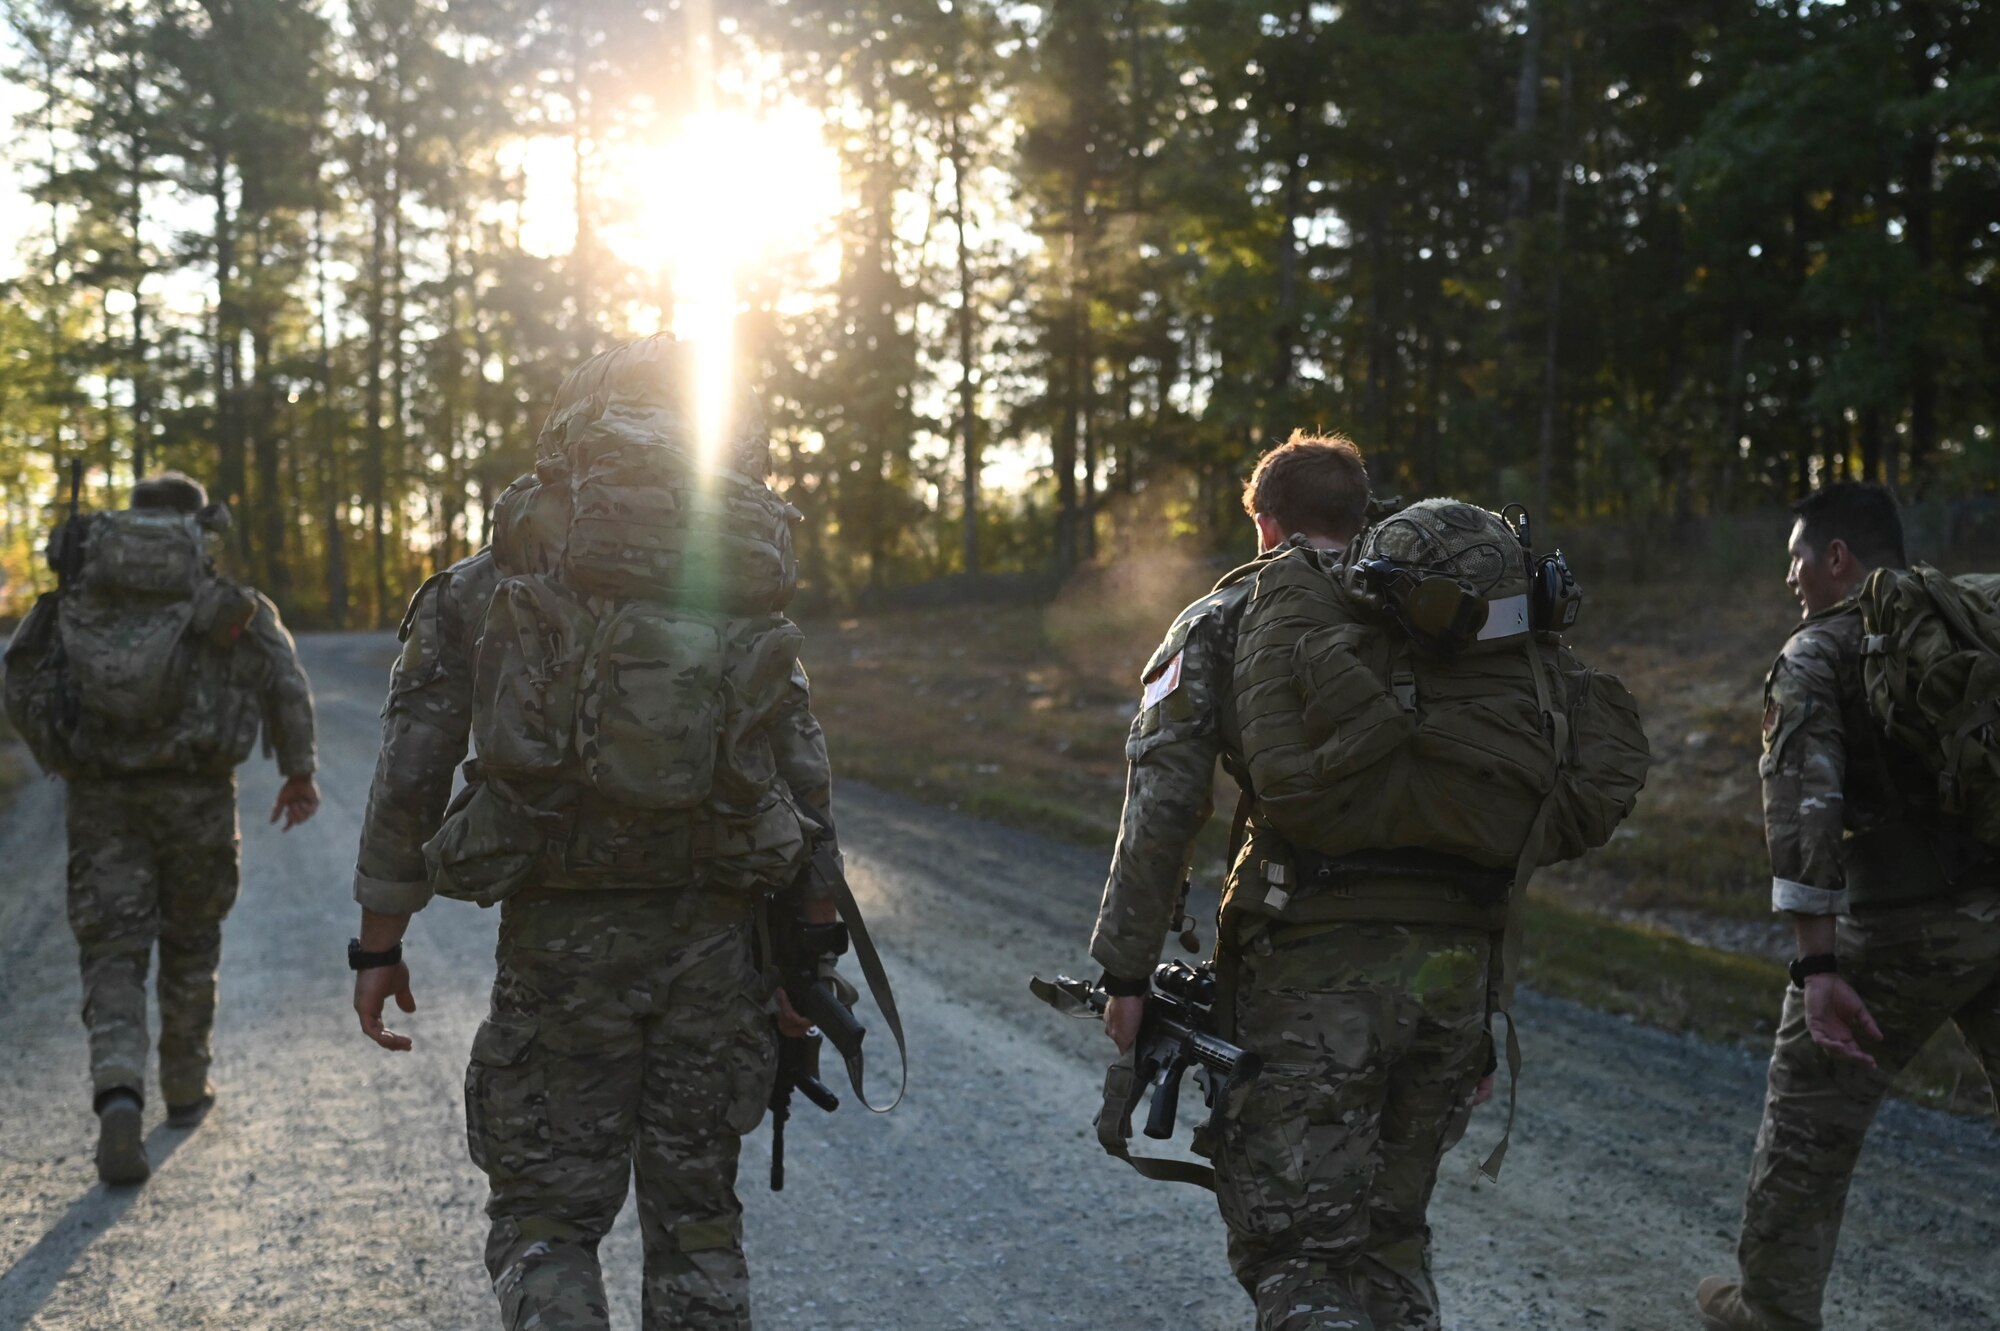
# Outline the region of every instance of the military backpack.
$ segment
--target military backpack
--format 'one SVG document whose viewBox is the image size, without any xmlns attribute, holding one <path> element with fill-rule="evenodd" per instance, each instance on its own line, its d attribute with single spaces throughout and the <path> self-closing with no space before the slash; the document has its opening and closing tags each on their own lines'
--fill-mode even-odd
<svg viewBox="0 0 2000 1331">
<path fill-rule="evenodd" d="M 693 400 L 692 357 L 670 339 L 650 339 L 594 359 L 571 376 L 540 439 L 535 472 L 512 485 L 496 506 L 494 556 L 500 573 L 473 657 L 473 741 L 477 773 L 426 850 L 438 892 L 490 905 L 555 864 L 564 881 L 666 887 L 697 884 L 761 894 L 790 882 L 806 859 L 814 825 L 779 778 L 767 724 L 795 687 L 801 632 L 781 614 L 798 581 L 791 532 L 800 515 L 739 466 L 762 466 L 762 431 L 743 403 L 715 462 L 700 459 L 692 422 L 677 404 Z"/>
<path fill-rule="evenodd" d="M 1968 575 L 1954 579 L 1921 562 L 1906 570 L 1878 569 L 1869 574 L 1859 597 L 1863 624 L 1862 678 L 1869 710 L 1891 741 L 1920 757 L 1936 777 L 1937 806 L 1976 841 L 2000 849 L 2000 575 Z"/>
<path fill-rule="evenodd" d="M 227 772 L 250 756 L 261 725 L 260 690 L 269 667 L 260 653 L 235 649 L 259 609 L 254 593 L 214 572 L 200 516 L 146 509 L 109 512 L 71 520 L 83 554 L 63 588 L 40 598 L 10 644 L 7 655 L 7 712 L 45 770 L 65 776 L 109 776 L 164 770 Z"/>
<path fill-rule="evenodd" d="M 1301 548 L 1260 567 L 1239 628 L 1233 689 L 1258 824 L 1232 871 L 1229 906 L 1290 921 L 1344 915 L 1500 925 L 1511 888 L 1531 870 L 1602 845 L 1635 804 L 1648 764 L 1648 747 L 1635 702 L 1616 678 L 1583 665 L 1554 631 L 1578 598 L 1561 557 L 1533 558 L 1520 533 L 1495 513 L 1451 500 L 1426 500 L 1368 528 L 1340 558 Z M 1461 883 L 1463 911 L 1448 900 L 1420 906 L 1398 882 Z"/>
</svg>

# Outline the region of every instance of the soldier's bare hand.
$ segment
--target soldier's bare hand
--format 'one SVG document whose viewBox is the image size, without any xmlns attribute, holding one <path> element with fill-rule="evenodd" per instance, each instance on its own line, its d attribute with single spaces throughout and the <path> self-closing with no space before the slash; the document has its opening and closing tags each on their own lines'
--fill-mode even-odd
<svg viewBox="0 0 2000 1331">
<path fill-rule="evenodd" d="M 1109 997 L 1103 1016 L 1103 1027 L 1121 1053 L 1128 1051 L 1136 1040 L 1143 1019 L 1145 1000 L 1143 995 Z"/>
<path fill-rule="evenodd" d="M 321 801 L 320 792 L 311 773 L 288 777 L 281 787 L 270 816 L 270 822 L 277 823 L 282 815 L 284 820 L 282 830 L 286 831 L 308 820 L 316 813 Z"/>
<path fill-rule="evenodd" d="M 776 994 L 778 1009 L 777 1024 L 781 1034 L 791 1038 L 801 1038 L 807 1036 L 813 1029 L 812 1023 L 799 1014 L 792 1005 L 786 992 L 781 987 Z"/>
<path fill-rule="evenodd" d="M 1822 974 L 1806 978 L 1804 999 L 1808 1031 L 1817 1045 L 1832 1054 L 1872 1069 L 1877 1061 L 1858 1043 L 1858 1035 L 1866 1035 L 1871 1041 L 1879 1043 L 1883 1037 L 1866 1004 L 1846 980 L 1837 974 Z"/>
<path fill-rule="evenodd" d="M 392 966 L 375 967 L 356 972 L 353 1003 L 363 1033 L 385 1050 L 406 1051 L 413 1047 L 413 1040 L 388 1028 L 382 1019 L 386 1001 L 392 996 L 403 1013 L 411 1013 L 417 1009 L 411 990 L 407 962 Z"/>
<path fill-rule="evenodd" d="M 1492 1074 L 1487 1074 L 1478 1081 L 1474 1089 L 1471 1099 L 1471 1105 L 1476 1108 L 1491 1099 L 1494 1091 L 1495 1079 Z"/>
</svg>

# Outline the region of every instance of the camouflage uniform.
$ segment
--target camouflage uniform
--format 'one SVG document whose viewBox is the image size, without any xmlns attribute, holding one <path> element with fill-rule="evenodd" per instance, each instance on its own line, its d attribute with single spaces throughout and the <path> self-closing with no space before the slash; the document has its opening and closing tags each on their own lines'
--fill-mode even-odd
<svg viewBox="0 0 2000 1331">
<path fill-rule="evenodd" d="M 1861 615 L 1853 600 L 1806 618 L 1787 642 L 1767 679 L 1762 774 L 1775 910 L 1836 916 L 1840 971 L 1867 1005 L 1883 1033 L 1874 1071 L 1820 1050 L 1806 1028 L 1803 993 L 1788 988 L 1770 1067 L 1768 1094 L 1751 1172 L 1739 1249 L 1743 1303 L 1769 1328 L 1820 1328 L 1823 1289 L 1832 1264 L 1852 1169 L 1877 1106 L 1896 1077 L 1944 1021 L 1953 1020 L 2000 1090 L 2000 865 L 1945 825 L 1931 806 L 1935 782 L 1915 756 L 1888 746 L 1868 713 L 1861 681 Z"/>
<path fill-rule="evenodd" d="M 191 1104 L 206 1095 L 222 922 L 238 895 L 237 799 L 233 769 L 178 768 L 113 775 L 78 773 L 68 778 L 68 918 L 79 945 L 94 1092 L 99 1103 L 114 1089 L 143 1096 L 147 1046 L 145 981 L 153 944 L 159 943 L 160 1073 L 162 1094 L 169 1105 Z M 311 689 L 290 638 L 270 601 L 258 596 L 256 613 L 236 652 L 257 652 L 264 660 L 259 700 L 267 743 L 285 777 L 310 776 L 316 768 Z"/>
<path fill-rule="evenodd" d="M 1464 1132 L 1473 1088 L 1487 1067 L 1488 935 L 1455 927 L 1378 922 L 1293 927 L 1247 916 L 1222 941 L 1236 974 L 1234 1040 L 1263 1056 L 1266 1066 L 1218 1133 L 1215 1156 L 1219 1207 L 1228 1228 L 1231 1265 L 1255 1303 L 1260 1331 L 1302 1331 L 1306 1328 L 1438 1328 L 1425 1215 L 1439 1160 Z M 1145 671 L 1146 695 L 1128 737 L 1128 787 L 1118 842 L 1091 943 L 1092 957 L 1127 987 L 1151 974 L 1198 834 L 1209 813 L 1216 760 L 1241 784 L 1246 780 L 1232 691 L 1236 636 L 1252 582 L 1241 569 L 1179 616 Z"/>
<path fill-rule="evenodd" d="M 466 1082 L 467 1144 L 490 1183 L 487 1263 L 507 1328 L 567 1331 L 608 1325 L 596 1252 L 636 1173 L 645 1260 L 642 1325 L 647 1329 L 749 1327 L 748 1275 L 734 1184 L 740 1138 L 761 1121 L 776 1071 L 775 998 L 754 957 L 754 901 L 745 894 L 549 876 L 504 902 L 490 1012 L 475 1038 Z M 438 828 L 456 763 L 466 754 L 473 708 L 470 654 L 498 573 L 487 551 L 425 584 L 412 603 L 384 717 L 384 737 L 357 862 L 355 897 L 366 908 L 396 915 L 420 909 L 431 897 L 421 845 Z M 780 774 L 795 793 L 822 810 L 829 808 L 830 779 L 822 734 L 809 709 L 806 676 L 795 668 L 791 703 L 769 724 Z"/>
</svg>

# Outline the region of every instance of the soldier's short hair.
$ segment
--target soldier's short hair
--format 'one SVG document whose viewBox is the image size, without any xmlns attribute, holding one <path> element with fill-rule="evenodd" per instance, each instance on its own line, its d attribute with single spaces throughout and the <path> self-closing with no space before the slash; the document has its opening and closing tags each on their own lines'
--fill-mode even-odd
<svg viewBox="0 0 2000 1331">
<path fill-rule="evenodd" d="M 1370 490 L 1363 455 L 1355 443 L 1342 435 L 1295 430 L 1287 441 L 1262 456 L 1245 485 L 1242 500 L 1246 513 L 1272 518 L 1284 532 L 1346 540 L 1352 537 L 1364 524 Z"/>
<path fill-rule="evenodd" d="M 1858 561 L 1868 568 L 1901 568 L 1907 565 L 1904 530 L 1894 495 L 1884 486 L 1871 483 L 1845 482 L 1831 485 L 1807 495 L 1793 506 L 1804 544 L 1818 555 L 1835 539 L 1843 541 Z"/>
<path fill-rule="evenodd" d="M 201 484 L 179 471 L 166 471 L 150 476 L 134 484 L 130 497 L 130 507 L 134 509 L 164 510 L 190 514 L 197 514 L 208 502 L 207 493 Z"/>
</svg>

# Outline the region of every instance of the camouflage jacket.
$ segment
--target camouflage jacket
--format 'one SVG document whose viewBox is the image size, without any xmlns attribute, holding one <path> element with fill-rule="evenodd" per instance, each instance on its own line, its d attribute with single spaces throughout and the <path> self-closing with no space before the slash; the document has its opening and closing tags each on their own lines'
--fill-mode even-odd
<svg viewBox="0 0 2000 1331">
<path fill-rule="evenodd" d="M 315 720 L 311 685 L 297 653 L 295 642 L 283 625 L 275 605 L 260 593 L 253 593 L 258 608 L 243 636 L 270 662 L 260 700 L 267 751 L 272 753 L 282 774 L 288 777 L 310 775 L 317 770 Z"/>
<path fill-rule="evenodd" d="M 1851 598 L 1807 617 L 1794 629 L 1767 675 L 1764 692 L 1763 753 L 1759 764 L 1767 840 L 1773 876 L 1772 909 L 1810 915 L 1843 914 L 1848 910 L 1846 837 L 1894 822 L 1926 815 L 1934 782 L 1916 757 L 1889 743 L 1870 715 L 1861 676 L 1862 619 L 1857 599 Z"/>
<path fill-rule="evenodd" d="M 1218 758 L 1240 784 L 1247 784 L 1231 690 L 1238 625 L 1253 585 L 1253 564 L 1229 573 L 1212 592 L 1181 611 L 1143 671 L 1141 706 L 1130 727 L 1126 749 L 1128 778 L 1119 834 L 1090 945 L 1090 953 L 1107 974 L 1131 985 L 1149 976 L 1157 963 L 1188 868 L 1195 839 L 1214 810 L 1212 795 Z"/>
<path fill-rule="evenodd" d="M 392 670 L 388 697 L 382 712 L 382 743 L 366 806 L 354 879 L 354 897 L 363 907 L 385 914 L 412 913 L 427 904 L 432 894 L 422 848 L 439 827 L 452 790 L 455 770 L 467 754 L 472 712 L 472 653 L 488 601 L 501 576 L 487 548 L 426 580 L 414 596 L 398 631 L 402 648 Z"/>
<path fill-rule="evenodd" d="M 365 908 L 387 914 L 409 914 L 428 905 L 432 893 L 422 847 L 440 828 L 458 764 L 467 756 L 473 709 L 472 659 L 487 605 L 502 576 L 489 547 L 430 578 L 416 592 L 398 633 L 403 647 L 394 667 L 384 708 L 382 745 L 368 799 L 354 878 L 354 898 Z M 832 782 L 823 733 L 809 706 L 809 679 L 795 662 L 792 700 L 768 724 L 780 775 L 800 798 L 830 815 Z"/>
</svg>

